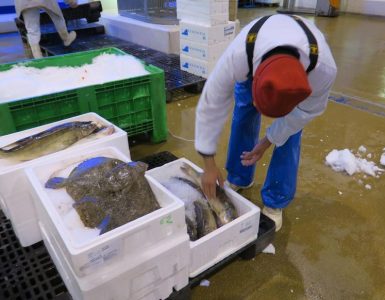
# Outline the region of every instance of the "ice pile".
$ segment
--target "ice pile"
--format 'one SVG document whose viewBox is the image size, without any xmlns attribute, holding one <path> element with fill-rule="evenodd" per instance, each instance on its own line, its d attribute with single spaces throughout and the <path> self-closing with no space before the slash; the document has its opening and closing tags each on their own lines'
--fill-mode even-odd
<svg viewBox="0 0 385 300">
<path fill-rule="evenodd" d="M 330 166 L 334 171 L 341 172 L 345 172 L 350 176 L 356 173 L 364 173 L 369 175 L 375 177 L 385 171 L 378 167 L 373 161 L 369 161 L 363 158 L 357 157 L 348 149 L 339 150 L 333 149 L 326 157 L 326 165 Z M 362 147 L 360 147 L 359 151 L 364 152 Z"/>
<path fill-rule="evenodd" d="M 87 64 L 77 67 L 48 67 L 41 69 L 20 65 L 16 65 L 11 69 L 0 73 L 0 103 L 54 93 L 86 86 L 98 84 L 140 76 L 148 73 L 141 62 L 134 57 L 129 55 L 118 55 L 105 53 L 94 58 L 91 64 Z"/>
<path fill-rule="evenodd" d="M 384 153 L 382 154 L 380 160 L 380 164 L 385 166 L 385 148 L 383 148 Z"/>
</svg>

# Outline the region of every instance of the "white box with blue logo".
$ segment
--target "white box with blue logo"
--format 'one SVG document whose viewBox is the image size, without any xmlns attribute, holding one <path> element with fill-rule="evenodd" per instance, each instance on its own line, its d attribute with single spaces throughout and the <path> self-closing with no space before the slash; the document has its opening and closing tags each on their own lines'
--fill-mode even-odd
<svg viewBox="0 0 385 300">
<path fill-rule="evenodd" d="M 185 55 L 181 54 L 180 59 L 181 69 L 192 74 L 203 77 L 204 78 L 208 78 L 209 75 L 214 68 L 216 63 L 216 60 L 208 61 L 195 58 Z"/>
<path fill-rule="evenodd" d="M 200 43 L 204 43 L 210 45 L 227 41 L 231 41 L 235 37 L 236 27 L 236 23 L 231 21 L 230 21 L 225 24 L 213 26 L 207 26 L 181 21 L 180 24 L 180 38 L 182 39 Z"/>
<path fill-rule="evenodd" d="M 230 44 L 231 40 L 229 40 L 219 43 L 211 45 L 204 43 L 199 43 L 187 40 L 180 39 L 180 53 L 191 57 L 200 59 L 208 61 L 216 61 L 222 54 Z"/>
</svg>

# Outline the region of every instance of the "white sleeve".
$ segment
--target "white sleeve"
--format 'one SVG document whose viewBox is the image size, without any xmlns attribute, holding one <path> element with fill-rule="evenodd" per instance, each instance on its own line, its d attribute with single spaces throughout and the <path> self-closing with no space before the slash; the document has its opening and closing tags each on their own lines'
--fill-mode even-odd
<svg viewBox="0 0 385 300">
<path fill-rule="evenodd" d="M 313 92 L 311 96 L 297 106 L 286 116 L 276 119 L 268 129 L 266 135 L 269 141 L 278 147 L 284 145 L 289 138 L 289 137 L 303 129 L 310 121 L 324 112 L 327 106 L 329 93 L 335 79 L 336 74 L 336 70 L 328 67 L 327 72 L 322 74 L 322 79 L 318 78 L 317 83 L 322 85 L 322 88 L 317 92 Z"/>
<path fill-rule="evenodd" d="M 232 104 L 233 98 L 234 86 L 236 81 L 234 73 L 233 61 L 231 48 L 227 50 L 221 57 L 207 80 L 198 104 L 196 113 L 195 134 L 195 146 L 196 150 L 204 154 L 215 154 L 217 149 L 217 143 Z"/>
</svg>

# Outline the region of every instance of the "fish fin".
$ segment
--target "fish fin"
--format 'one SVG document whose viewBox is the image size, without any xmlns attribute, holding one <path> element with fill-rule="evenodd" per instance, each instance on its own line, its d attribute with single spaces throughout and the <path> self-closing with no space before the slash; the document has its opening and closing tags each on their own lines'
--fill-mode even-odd
<svg viewBox="0 0 385 300">
<path fill-rule="evenodd" d="M 111 158 L 101 156 L 99 157 L 94 157 L 86 160 L 80 163 L 75 169 L 72 174 L 72 176 L 76 177 L 91 169 L 99 166 L 111 160 Z"/>
<path fill-rule="evenodd" d="M 57 189 L 61 188 L 65 185 L 66 179 L 67 178 L 59 177 L 52 177 L 54 178 L 50 178 L 45 184 L 45 188 L 53 189 Z"/>
<path fill-rule="evenodd" d="M 110 222 L 111 217 L 109 216 L 111 215 L 107 215 L 101 222 L 97 227 L 99 230 L 100 228 L 100 234 L 98 235 L 101 235 L 105 233 Z"/>
</svg>

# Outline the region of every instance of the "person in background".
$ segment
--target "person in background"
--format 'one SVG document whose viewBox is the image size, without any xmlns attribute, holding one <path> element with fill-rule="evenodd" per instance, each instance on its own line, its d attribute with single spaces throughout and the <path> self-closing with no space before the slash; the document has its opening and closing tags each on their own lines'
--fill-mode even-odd
<svg viewBox="0 0 385 300">
<path fill-rule="evenodd" d="M 336 77 L 337 68 L 326 40 L 318 28 L 311 22 L 296 16 L 278 14 L 257 19 L 246 25 L 229 46 L 220 58 L 205 85 L 197 107 L 195 131 L 195 149 L 203 156 L 204 164 L 203 185 L 204 193 L 209 197 L 214 196 L 217 181 L 223 187 L 224 181 L 215 161 L 218 140 L 231 107 L 234 93 L 235 101 L 226 167 L 228 173 L 227 184 L 235 190 L 253 186 L 256 162 L 262 158 L 266 150 L 274 144 L 274 148 L 267 175 L 260 195 L 264 205 L 262 212 L 275 221 L 277 231 L 282 227 L 282 209 L 288 206 L 295 196 L 298 169 L 300 157 L 300 149 L 302 129 L 314 118 L 322 114 L 327 106 L 329 93 Z M 263 137 L 259 139 L 261 115 L 275 119 Z"/>
<path fill-rule="evenodd" d="M 64 17 L 60 8 L 56 0 L 15 0 L 15 4 L 16 12 L 18 17 L 23 16 L 24 21 L 26 28 L 28 41 L 34 58 L 41 58 L 42 55 L 39 43 L 41 35 L 40 28 L 40 11 L 41 9 L 45 10 L 52 20 L 60 37 L 62 39 L 65 46 L 69 46 L 76 38 L 76 31 L 68 32 Z M 77 7 L 77 0 L 64 0 L 71 8 Z"/>
</svg>

